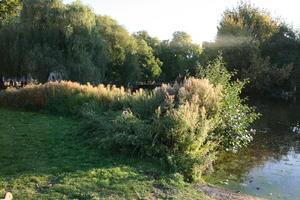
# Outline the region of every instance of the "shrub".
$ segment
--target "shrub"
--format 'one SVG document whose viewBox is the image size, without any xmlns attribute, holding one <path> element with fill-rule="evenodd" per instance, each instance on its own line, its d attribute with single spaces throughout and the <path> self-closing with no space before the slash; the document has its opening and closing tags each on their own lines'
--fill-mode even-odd
<svg viewBox="0 0 300 200">
<path fill-rule="evenodd" d="M 252 136 L 255 132 L 255 130 L 248 127 L 261 115 L 255 112 L 254 108 L 250 107 L 244 103 L 246 99 L 241 98 L 241 93 L 243 88 L 247 81 L 240 81 L 238 80 L 234 81 L 230 80 L 235 76 L 235 72 L 229 72 L 226 68 L 221 56 L 215 59 L 215 60 L 205 67 L 200 66 L 198 70 L 198 78 L 205 78 L 209 79 L 212 84 L 217 85 L 223 85 L 222 94 L 222 99 L 220 104 L 219 115 L 222 116 L 220 125 L 215 129 L 215 134 L 222 138 L 221 146 L 220 147 L 227 151 L 237 151 L 237 149 L 248 144 L 252 140 Z"/>
<path fill-rule="evenodd" d="M 111 113 L 105 112 L 97 116 L 84 125 L 83 132 L 89 138 L 94 138 L 92 142 L 102 148 L 124 152 L 137 154 L 141 156 L 160 158 L 166 161 L 173 170 L 177 170 L 184 174 L 187 180 L 194 180 L 198 179 L 206 168 L 212 161 L 215 155 L 217 142 L 211 140 L 213 131 L 219 122 L 218 115 L 219 103 L 221 99 L 221 86 L 214 87 L 206 78 L 202 80 L 191 78 L 186 80 L 181 84 L 169 85 L 165 85 L 147 93 L 140 91 L 129 96 L 129 102 L 123 111 L 115 112 L 113 118 Z M 146 119 L 144 113 L 148 116 Z"/>
</svg>

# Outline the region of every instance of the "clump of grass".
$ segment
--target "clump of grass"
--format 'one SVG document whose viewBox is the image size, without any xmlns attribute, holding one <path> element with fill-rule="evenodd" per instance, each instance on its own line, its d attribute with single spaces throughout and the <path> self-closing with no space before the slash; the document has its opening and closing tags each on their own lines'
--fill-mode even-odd
<svg viewBox="0 0 300 200">
<path fill-rule="evenodd" d="M 60 82 L 51 82 L 43 84 L 32 84 L 20 89 L 9 88 L 3 92 L 0 93 L 0 105 L 5 107 L 24 108 L 31 110 L 33 109 L 38 110 L 44 109 L 46 108 L 57 112 L 64 113 L 67 111 L 67 114 L 73 114 L 77 112 L 74 107 L 82 106 L 82 105 L 96 101 L 100 105 L 106 107 L 111 107 L 116 100 L 120 101 L 124 101 L 130 95 L 130 91 L 126 92 L 123 87 L 117 88 L 118 87 L 107 85 L 109 86 L 100 85 L 96 87 L 89 84 L 83 85 L 75 82 L 65 81 Z M 58 107 L 66 107 L 63 109 Z"/>
</svg>

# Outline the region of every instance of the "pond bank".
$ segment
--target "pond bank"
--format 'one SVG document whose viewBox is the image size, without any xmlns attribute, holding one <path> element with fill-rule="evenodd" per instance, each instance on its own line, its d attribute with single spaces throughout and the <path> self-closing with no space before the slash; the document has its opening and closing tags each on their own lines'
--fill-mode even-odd
<svg viewBox="0 0 300 200">
<path fill-rule="evenodd" d="M 244 194 L 239 191 L 234 192 L 206 185 L 198 185 L 197 184 L 196 189 L 204 193 L 210 197 L 216 200 L 264 200 L 266 199 L 251 196 L 249 195 Z"/>
</svg>

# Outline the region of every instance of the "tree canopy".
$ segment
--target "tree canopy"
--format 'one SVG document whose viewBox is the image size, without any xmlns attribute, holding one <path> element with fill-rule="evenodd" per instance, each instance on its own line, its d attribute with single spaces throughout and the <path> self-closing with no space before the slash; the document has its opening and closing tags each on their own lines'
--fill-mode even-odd
<svg viewBox="0 0 300 200">
<path fill-rule="evenodd" d="M 175 80 L 176 78 L 183 77 L 189 75 L 193 75 L 200 61 L 202 49 L 201 46 L 192 42 L 190 35 L 184 32 L 175 32 L 171 41 L 166 40 L 166 41 L 161 42 L 158 48 L 157 53 L 159 59 L 163 62 L 162 71 L 162 79 L 169 81 Z"/>
<path fill-rule="evenodd" d="M 288 55 L 289 48 L 284 48 L 282 49 L 287 56 L 280 56 L 281 52 L 280 47 L 286 45 L 295 49 L 298 40 L 295 36 L 294 32 L 279 21 L 272 18 L 269 13 L 250 4 L 241 2 L 236 8 L 228 9 L 224 12 L 223 17 L 218 27 L 218 31 L 215 42 L 211 43 L 205 43 L 204 47 L 206 60 L 207 61 L 215 57 L 221 52 L 228 69 L 237 72 L 237 78 L 250 80 L 250 87 L 256 91 L 264 91 L 268 90 L 272 87 L 282 86 L 288 84 L 290 76 L 295 65 L 295 61 L 297 59 L 294 52 Z"/>
<path fill-rule="evenodd" d="M 294 85 L 300 72 L 298 51 L 300 47 L 298 32 L 284 22 L 274 18 L 266 11 L 244 2 L 240 3 L 235 7 L 224 11 L 222 18 L 218 26 L 218 31 L 214 42 L 205 42 L 202 46 L 193 42 L 191 37 L 187 32 L 175 31 L 171 39 L 161 41 L 157 38 L 149 35 L 147 31 L 140 31 L 131 34 L 115 20 L 110 17 L 96 14 L 90 7 L 83 5 L 79 0 L 69 4 L 65 4 L 60 0 L 2 0 L 0 4 L 0 53 L 2 58 L 0 62 L 0 77 L 11 78 L 31 77 L 39 82 L 47 81 L 49 74 L 53 72 L 61 74 L 63 79 L 81 82 L 102 83 L 109 83 L 130 86 L 142 82 L 170 82 L 179 81 L 186 77 L 196 75 L 199 67 L 209 63 L 221 54 L 228 70 L 237 72 L 233 79 L 250 80 L 249 89 L 262 92 L 268 91 L 273 87 L 282 88 Z M 3 85 L 2 78 L 0 82 Z"/>
<path fill-rule="evenodd" d="M 19 12 L 21 8 L 22 0 L 1 0 L 0 3 L 0 22 L 6 21 L 10 19 L 11 17 L 16 16 Z"/>
</svg>

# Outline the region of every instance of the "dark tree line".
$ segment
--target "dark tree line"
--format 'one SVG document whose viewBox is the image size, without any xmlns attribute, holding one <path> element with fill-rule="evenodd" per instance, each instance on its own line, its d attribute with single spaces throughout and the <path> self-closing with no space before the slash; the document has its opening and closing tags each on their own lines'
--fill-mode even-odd
<svg viewBox="0 0 300 200">
<path fill-rule="evenodd" d="M 218 31 L 215 41 L 210 43 L 205 42 L 202 47 L 192 41 L 191 37 L 186 32 L 175 32 L 172 39 L 163 41 L 149 35 L 145 30 L 131 34 L 114 20 L 107 16 L 97 15 L 88 7 L 78 1 L 67 5 L 63 4 L 61 0 L 8 0 L 1 1 L 0 14 L 0 77 L 11 78 L 31 77 L 40 82 L 45 82 L 51 72 L 60 73 L 64 79 L 81 82 L 122 84 L 123 85 L 133 85 L 139 82 L 172 82 L 188 76 L 196 75 L 200 65 L 204 66 L 221 54 L 228 69 L 236 72 L 235 78 L 250 80 L 249 90 L 262 92 L 269 91 L 273 88 L 290 88 L 297 83 L 299 67 L 299 54 L 300 46 L 298 33 L 288 25 L 283 22 L 274 19 L 266 12 L 247 3 L 241 3 L 235 8 L 226 10 L 218 27 Z"/>
</svg>

